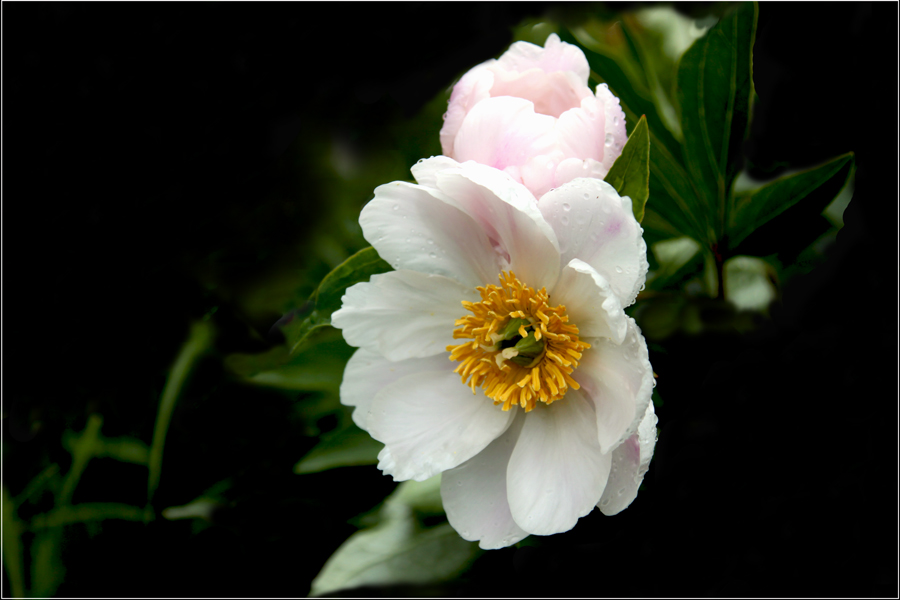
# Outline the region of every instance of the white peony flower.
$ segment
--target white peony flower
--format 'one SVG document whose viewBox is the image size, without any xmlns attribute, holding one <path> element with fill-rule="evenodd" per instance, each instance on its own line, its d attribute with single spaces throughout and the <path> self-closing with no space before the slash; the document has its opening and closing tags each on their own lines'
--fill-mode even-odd
<svg viewBox="0 0 900 600">
<path fill-rule="evenodd" d="M 467 540 L 479 540 L 483 549 L 506 547 L 531 534 L 546 535 L 567 531 L 596 506 L 608 516 L 625 509 L 635 497 L 654 448 L 656 419 L 650 399 L 653 377 L 646 344 L 635 322 L 622 311 L 635 300 L 648 268 L 642 230 L 633 217 L 630 198 L 621 198 L 609 184 L 594 178 L 577 178 L 538 199 L 503 171 L 473 162 L 460 164 L 444 156 L 421 161 L 412 170 L 418 184 L 395 182 L 378 187 L 359 218 L 365 237 L 396 270 L 349 288 L 332 320 L 350 344 L 359 348 L 347 364 L 341 388 L 341 402 L 354 407 L 353 420 L 386 446 L 379 455 L 379 469 L 399 480 L 424 480 L 443 472 L 441 493 L 450 524 Z"/>
</svg>

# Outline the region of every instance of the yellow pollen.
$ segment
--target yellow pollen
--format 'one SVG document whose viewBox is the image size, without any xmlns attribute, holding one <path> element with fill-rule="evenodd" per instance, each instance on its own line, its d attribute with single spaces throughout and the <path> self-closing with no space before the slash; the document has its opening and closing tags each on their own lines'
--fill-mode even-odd
<svg viewBox="0 0 900 600">
<path fill-rule="evenodd" d="M 589 344 L 579 339 L 577 326 L 569 322 L 564 305 L 551 307 L 545 287 L 537 291 L 518 280 L 512 271 L 499 274 L 501 285 L 478 287 L 482 300 L 478 302 L 463 301 L 462 306 L 471 313 L 456 320 L 453 338 L 471 340 L 458 345 L 447 346 L 452 361 L 461 361 L 455 372 L 460 374 L 462 382 L 474 391 L 478 387 L 506 412 L 515 404 L 529 412 L 540 401 L 548 405 L 563 398 L 569 388 L 579 389 L 579 385 L 571 375 Z M 528 322 L 516 321 L 510 324 L 510 319 L 520 319 Z"/>
</svg>

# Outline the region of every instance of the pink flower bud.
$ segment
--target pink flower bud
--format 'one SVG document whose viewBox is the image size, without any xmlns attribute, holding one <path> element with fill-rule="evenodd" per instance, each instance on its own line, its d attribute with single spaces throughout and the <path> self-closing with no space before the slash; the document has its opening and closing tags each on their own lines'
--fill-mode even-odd
<svg viewBox="0 0 900 600">
<path fill-rule="evenodd" d="M 443 154 L 460 162 L 472 160 L 504 171 L 523 184 L 539 199 L 546 192 L 578 177 L 604 178 L 626 142 L 625 117 L 618 100 L 602 83 L 593 94 L 588 86 L 589 66 L 581 50 L 551 33 L 543 48 L 526 42 L 516 42 L 498 60 L 492 59 L 473 68 L 462 77 L 453 90 L 440 134 Z"/>
</svg>

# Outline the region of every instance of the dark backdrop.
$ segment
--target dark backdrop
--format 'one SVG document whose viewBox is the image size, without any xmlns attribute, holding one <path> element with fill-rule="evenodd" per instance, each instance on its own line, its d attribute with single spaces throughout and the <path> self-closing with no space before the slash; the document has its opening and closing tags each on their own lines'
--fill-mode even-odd
<svg viewBox="0 0 900 600">
<path fill-rule="evenodd" d="M 290 144 L 333 127 L 376 143 L 387 125 L 416 111 L 467 68 L 504 50 L 512 24 L 548 9 L 545 4 L 350 4 L 16 3 L 3 5 L 3 301 L 4 483 L 16 494 L 48 456 L 66 466 L 59 435 L 97 409 L 107 417 L 103 434 L 151 436 L 158 395 L 188 322 L 227 302 L 196 281 L 197 270 L 214 269 L 233 287 L 239 287 L 292 237 L 314 229 L 323 200 L 285 176 L 283 158 Z M 897 594 L 897 228 L 897 4 L 765 3 L 760 6 L 754 69 L 759 102 L 747 154 L 759 176 L 818 162 L 852 149 L 857 155 L 856 193 L 825 264 L 786 285 L 782 297 L 754 334 L 671 338 L 651 358 L 660 377 L 659 444 L 644 489 L 631 508 L 611 519 L 594 512 L 569 533 L 542 540 L 540 546 L 490 552 L 460 581 L 438 586 L 353 591 L 353 595 L 707 595 L 892 596 Z M 68 571 L 60 596 L 237 596 L 302 595 L 326 558 L 354 530 L 345 520 L 373 506 L 394 485 L 373 467 L 298 477 L 289 469 L 312 442 L 291 428 L 288 403 L 279 398 L 247 405 L 239 387 L 208 390 L 199 406 L 178 408 L 170 433 L 157 508 L 189 500 L 168 490 L 191 488 L 195 495 L 225 475 L 237 479 L 238 501 L 210 528 L 193 536 L 187 523 L 108 523 L 94 540 L 73 530 L 63 555 Z M 74 501 L 141 501 L 142 479 L 95 470 L 81 485 L 97 494 Z M 254 322 L 219 314 L 223 350 L 257 351 L 244 329 L 266 332 L 280 315 Z M 773 231 L 789 251 L 802 222 Z M 212 363 L 198 379 L 219 377 Z"/>
</svg>

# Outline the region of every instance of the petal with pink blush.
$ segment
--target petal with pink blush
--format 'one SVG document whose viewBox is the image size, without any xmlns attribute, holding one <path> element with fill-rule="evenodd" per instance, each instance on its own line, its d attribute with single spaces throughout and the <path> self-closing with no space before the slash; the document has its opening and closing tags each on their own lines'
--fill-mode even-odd
<svg viewBox="0 0 900 600">
<path fill-rule="evenodd" d="M 613 187 L 601 180 L 589 178 L 577 178 L 543 195 L 537 203 L 542 214 L 556 232 L 563 264 L 577 258 L 588 264 L 607 280 L 625 308 L 632 304 L 645 280 L 648 267 L 646 256 L 646 245 L 642 236 L 643 231 L 633 215 L 631 201 L 628 197 L 620 197 Z"/>
<path fill-rule="evenodd" d="M 519 166 L 526 163 L 533 155 L 549 153 L 553 148 L 554 138 L 550 135 L 555 125 L 556 119 L 550 116 L 536 113 L 532 102 L 521 98 L 503 96 L 486 99 L 474 106 L 467 115 L 455 138 L 452 157 L 461 162 L 470 160 L 502 170 L 509 165 Z"/>
<path fill-rule="evenodd" d="M 448 103 L 448 109 L 444 116 L 444 123 L 440 131 L 440 138 L 443 154 L 449 157 L 454 157 L 454 140 L 468 112 L 478 103 L 490 97 L 490 92 L 494 79 L 494 75 L 487 67 L 497 61 L 493 59 L 475 67 L 466 73 L 454 87 Z"/>
<path fill-rule="evenodd" d="M 536 68 L 521 72 L 507 71 L 495 65 L 491 69 L 495 76 L 493 85 L 490 91 L 491 97 L 508 96 L 526 99 L 532 102 L 536 113 L 557 117 L 569 109 L 579 107 L 583 98 L 592 96 L 590 90 L 572 72 L 554 72 L 548 73 Z"/>
<path fill-rule="evenodd" d="M 543 48 L 539 46 L 523 41 L 514 43 L 498 60 L 499 65 L 508 70 L 521 72 L 536 67 L 546 72 L 563 71 L 571 71 L 576 74 L 581 82 L 586 86 L 590 73 L 590 68 L 586 58 L 581 50 L 575 46 L 561 41 L 554 32 L 547 39 Z"/>
<path fill-rule="evenodd" d="M 652 402 L 648 406 L 636 433 L 632 435 L 612 452 L 612 467 L 606 488 L 597 506 L 607 516 L 615 515 L 629 506 L 636 497 L 644 476 L 648 469 L 652 458 L 657 438 L 656 424 L 657 420 Z"/>
<path fill-rule="evenodd" d="M 545 286 L 549 288 L 555 284 L 560 268 L 558 245 L 555 234 L 539 212 L 536 201 L 525 187 L 511 180 L 506 174 L 477 163 L 467 162 L 458 169 L 450 169 L 437 174 L 437 184 L 440 192 L 453 200 L 458 207 L 473 219 L 489 238 L 501 263 L 507 264 L 502 270 L 511 270 L 524 282 L 538 290 Z M 491 283 L 496 283 L 497 270 Z"/>
</svg>

